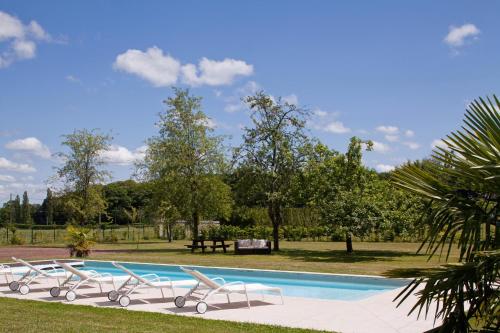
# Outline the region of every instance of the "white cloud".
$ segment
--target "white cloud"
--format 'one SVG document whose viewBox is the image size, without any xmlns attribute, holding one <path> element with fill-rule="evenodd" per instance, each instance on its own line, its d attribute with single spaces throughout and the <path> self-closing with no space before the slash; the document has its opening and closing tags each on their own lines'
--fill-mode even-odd
<svg viewBox="0 0 500 333">
<path fill-rule="evenodd" d="M 397 135 L 385 135 L 385 139 L 390 142 L 397 142 L 399 140 L 399 136 Z"/>
<path fill-rule="evenodd" d="M 41 141 L 34 137 L 27 137 L 27 138 L 15 140 L 7 143 L 5 146 L 7 149 L 28 152 L 43 158 L 48 159 L 52 156 L 51 155 L 49 148 L 41 142 Z"/>
<path fill-rule="evenodd" d="M 405 132 L 405 136 L 408 137 L 413 137 L 415 135 L 414 131 L 410 130 L 406 130 Z"/>
<path fill-rule="evenodd" d="M 329 114 L 328 113 L 327 111 L 324 111 L 320 109 L 315 109 L 313 112 L 313 114 L 319 117 L 325 117 Z"/>
<path fill-rule="evenodd" d="M 4 175 L 0 174 L 0 182 L 14 182 L 16 181 L 15 177 L 14 177 L 10 175 Z"/>
<path fill-rule="evenodd" d="M 20 20 L 4 12 L 0 11 L 0 41 L 12 39 L 20 39 L 24 37 L 25 33 L 25 28 Z"/>
<path fill-rule="evenodd" d="M 109 150 L 103 151 L 100 154 L 100 156 L 104 162 L 111 164 L 124 165 L 130 165 L 144 158 L 147 148 L 146 146 L 142 146 L 133 151 L 131 151 L 125 147 L 117 145 L 112 145 Z"/>
<path fill-rule="evenodd" d="M 387 153 L 389 150 L 390 152 L 390 147 L 386 144 L 377 141 L 373 141 L 373 151 L 381 153 Z"/>
<path fill-rule="evenodd" d="M 473 24 L 465 24 L 459 27 L 454 26 L 450 26 L 449 32 L 444 39 L 445 43 L 452 47 L 458 47 L 463 46 L 468 38 L 476 38 L 480 34 L 480 30 Z"/>
<path fill-rule="evenodd" d="M 339 121 L 332 121 L 324 126 L 322 129 L 327 132 L 338 134 L 340 134 L 347 133 L 351 131 L 351 129 L 347 127 L 345 127 L 343 123 Z"/>
<path fill-rule="evenodd" d="M 399 132 L 399 128 L 395 126 L 387 126 L 381 125 L 383 126 L 378 126 L 376 129 L 376 131 L 391 135 L 392 134 L 396 134 Z"/>
<path fill-rule="evenodd" d="M 383 164 L 377 164 L 375 168 L 378 172 L 389 172 L 395 170 L 395 166 L 391 165 Z"/>
<path fill-rule="evenodd" d="M 21 22 L 18 18 L 1 11 L 0 12 L 0 42 L 4 42 L 8 43 L 5 51 L 0 54 L 0 68 L 4 68 L 9 66 L 16 61 L 34 58 L 36 55 L 36 51 L 37 45 L 35 41 L 51 41 L 51 37 L 35 20 L 26 25 Z"/>
<path fill-rule="evenodd" d="M 215 129 L 218 125 L 213 119 L 209 118 L 206 118 L 202 121 L 198 122 L 198 123 L 203 125 L 211 129 Z"/>
<path fill-rule="evenodd" d="M 179 61 L 167 54 L 164 55 L 162 50 L 155 46 L 148 49 L 144 52 L 139 50 L 130 49 L 123 53 L 118 55 L 113 65 L 114 68 L 128 73 L 136 75 L 148 81 L 157 87 L 174 85 L 176 83 L 180 70 L 181 65 Z"/>
<path fill-rule="evenodd" d="M 433 140 L 430 146 L 431 146 L 431 149 L 434 149 L 438 147 L 443 148 L 447 148 L 447 145 L 443 140 L 439 139 L 435 139 L 437 140 Z"/>
<path fill-rule="evenodd" d="M 36 53 L 36 45 L 33 41 L 21 40 L 15 40 L 12 44 L 12 48 L 19 59 L 30 59 L 35 57 Z"/>
<path fill-rule="evenodd" d="M 248 107 L 243 99 L 248 96 L 253 95 L 257 92 L 262 89 L 258 83 L 254 81 L 248 81 L 242 86 L 234 90 L 232 94 L 229 96 L 222 97 L 222 93 L 219 97 L 221 97 L 226 104 L 224 108 L 224 112 L 232 113 L 246 109 Z"/>
<path fill-rule="evenodd" d="M 47 186 L 44 184 L 40 184 L 28 182 L 15 182 L 4 185 L 0 185 L 0 201 L 9 200 L 9 196 L 17 194 L 21 196 L 24 191 L 28 191 L 29 198 L 31 203 L 40 202 L 45 198 Z"/>
<path fill-rule="evenodd" d="M 36 172 L 36 169 L 32 166 L 28 164 L 18 163 L 9 160 L 3 157 L 0 157 L 0 169 L 17 172 L 25 173 Z"/>
<path fill-rule="evenodd" d="M 253 66 L 246 63 L 245 61 L 227 58 L 221 61 L 213 60 L 204 57 L 199 61 L 198 65 L 188 63 L 184 65 L 178 60 L 168 54 L 164 54 L 160 48 L 154 46 L 144 51 L 134 49 L 130 49 L 117 56 L 113 66 L 116 70 L 120 70 L 137 76 L 148 81 L 157 87 L 161 87 L 174 85 L 180 77 L 184 83 L 193 86 L 208 85 L 212 86 L 227 85 L 231 84 L 236 76 L 247 76 L 253 74 Z"/>
<path fill-rule="evenodd" d="M 263 88 L 256 82 L 254 81 L 249 81 L 242 87 L 237 89 L 238 96 L 239 95 L 246 96 L 255 94 L 257 92 Z"/>
<path fill-rule="evenodd" d="M 183 82 L 192 86 L 207 85 L 214 86 L 231 84 L 237 76 L 248 76 L 253 74 L 253 66 L 248 64 L 244 61 L 227 58 L 221 61 L 211 60 L 204 57 L 199 61 L 198 66 L 191 64 L 187 64 L 182 67 Z"/>
<path fill-rule="evenodd" d="M 421 145 L 415 142 L 407 141 L 409 142 L 404 142 L 403 144 L 409 148 L 413 150 L 419 149 L 421 146 Z"/>
<path fill-rule="evenodd" d="M 298 105 L 299 103 L 298 97 L 294 94 L 290 94 L 290 95 L 282 97 L 283 102 L 290 104 Z"/>
<path fill-rule="evenodd" d="M 48 41 L 52 40 L 52 37 L 35 21 L 31 21 L 28 27 L 27 26 L 27 31 L 33 35 L 33 37 L 39 40 L 44 40 Z"/>
</svg>

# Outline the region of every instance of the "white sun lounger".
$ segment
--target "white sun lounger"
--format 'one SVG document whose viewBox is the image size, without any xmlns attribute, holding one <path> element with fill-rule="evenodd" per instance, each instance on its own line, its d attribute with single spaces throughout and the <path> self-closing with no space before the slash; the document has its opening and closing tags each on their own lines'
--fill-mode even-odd
<svg viewBox="0 0 500 333">
<path fill-rule="evenodd" d="M 197 281 L 192 279 L 188 280 L 173 281 L 167 277 L 159 277 L 158 275 L 154 274 L 139 275 L 130 270 L 122 265 L 115 262 L 111 263 L 116 267 L 129 275 L 128 279 L 117 289 L 113 290 L 108 293 L 108 299 L 111 301 L 118 301 L 123 308 L 130 304 L 130 295 L 138 289 L 149 288 L 156 289 L 160 289 L 163 299 L 165 296 L 163 289 L 170 289 L 175 298 L 175 286 L 180 288 L 185 287 L 189 288 L 197 284 Z"/>
<path fill-rule="evenodd" d="M 21 259 L 16 258 L 12 257 L 13 260 L 22 265 L 28 268 L 27 272 L 22 275 L 18 280 L 14 280 L 10 282 L 9 287 L 12 291 L 19 291 L 23 295 L 27 295 L 30 291 L 30 284 L 42 278 L 48 280 L 56 281 L 59 286 L 61 285 L 61 281 L 68 277 L 66 273 L 63 269 L 60 269 L 55 266 L 44 266 L 43 270 L 39 267 L 33 265 Z M 11 276 L 13 276 L 12 271 L 11 272 Z"/>
<path fill-rule="evenodd" d="M 6 265 L 0 264 L 0 276 L 3 276 L 7 284 L 14 280 L 14 279 L 11 267 L 8 265 Z"/>
<path fill-rule="evenodd" d="M 227 296 L 228 303 L 230 303 L 230 294 L 241 294 L 245 295 L 248 308 L 250 308 L 250 303 L 248 293 L 259 292 L 264 298 L 264 292 L 271 292 L 279 295 L 281 299 L 281 304 L 284 304 L 281 288 L 268 286 L 258 283 L 244 283 L 239 281 L 235 282 L 226 283 L 224 279 L 220 277 L 218 277 L 211 279 L 197 270 L 180 267 L 180 269 L 194 277 L 199 283 L 189 291 L 186 295 L 176 297 L 174 302 L 177 307 L 182 308 L 188 298 L 193 298 L 197 300 L 196 311 L 201 314 L 205 313 L 208 307 L 207 301 L 213 296 L 217 294 L 222 294 Z M 222 284 L 217 283 L 221 280 Z"/>
<path fill-rule="evenodd" d="M 108 273 L 99 273 L 92 270 L 86 271 L 77 269 L 66 263 L 58 262 L 54 260 L 54 264 L 60 266 L 69 273 L 69 277 L 64 282 L 61 286 L 68 286 L 69 288 L 65 295 L 66 301 L 73 301 L 77 298 L 76 290 L 82 286 L 98 286 L 102 294 L 103 292 L 103 284 L 111 284 L 115 290 L 116 286 L 115 282 L 125 279 L 125 276 L 115 277 Z M 51 296 L 56 297 L 60 295 L 60 289 L 52 288 L 50 292 Z"/>
</svg>

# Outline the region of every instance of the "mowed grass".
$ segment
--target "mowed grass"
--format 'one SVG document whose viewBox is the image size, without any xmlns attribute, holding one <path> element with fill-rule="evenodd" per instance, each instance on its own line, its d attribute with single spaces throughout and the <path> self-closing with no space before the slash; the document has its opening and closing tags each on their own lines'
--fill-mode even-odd
<svg viewBox="0 0 500 333">
<path fill-rule="evenodd" d="M 0 332 L 38 332 L 42 331 L 55 332 L 165 332 L 188 333 L 196 332 L 211 333 L 232 332 L 236 333 L 253 332 L 297 333 L 318 332 L 317 331 L 287 328 L 265 325 L 261 325 L 187 317 L 181 316 L 107 308 L 99 308 L 88 306 L 60 304 L 4 298 L 0 298 Z"/>
<path fill-rule="evenodd" d="M 225 254 L 220 251 L 202 254 L 200 251 L 192 253 L 184 247 L 187 241 L 177 241 L 172 243 L 155 243 L 141 244 L 137 250 L 137 244 L 103 244 L 98 247 L 101 251 L 95 253 L 90 257 L 97 260 L 114 260 L 174 264 L 250 268 L 317 272 L 351 274 L 376 275 L 398 276 L 400 271 L 404 276 L 415 269 L 423 269 L 437 266 L 444 263 L 445 258 L 435 257 L 428 261 L 428 255 L 416 253 L 421 244 L 415 243 L 388 243 L 358 242 L 354 243 L 354 253 L 347 254 L 344 242 L 280 242 L 281 250 L 270 255 L 235 255 L 232 249 Z M 458 252 L 454 251 L 448 261 L 452 262 L 458 260 Z"/>
<path fill-rule="evenodd" d="M 175 241 L 171 243 L 164 241 L 140 243 L 97 244 L 96 249 L 88 259 L 142 262 L 187 265 L 217 266 L 247 268 L 304 271 L 333 273 L 396 276 L 411 276 L 415 269 L 423 269 L 437 266 L 445 262 L 445 257 L 440 259 L 437 255 L 429 261 L 427 254 L 415 254 L 420 244 L 416 243 L 390 243 L 354 242 L 354 253 L 346 254 L 344 242 L 295 242 L 281 241 L 281 251 L 268 255 L 234 255 L 232 246 L 226 254 L 219 250 L 215 253 L 191 252 L 183 246 L 189 241 Z M 458 252 L 454 249 L 448 261 L 453 262 L 458 259 Z M 2 258 L 0 249 L 0 261 L 10 261 L 8 256 Z M 26 259 L 47 259 L 35 256 Z"/>
</svg>

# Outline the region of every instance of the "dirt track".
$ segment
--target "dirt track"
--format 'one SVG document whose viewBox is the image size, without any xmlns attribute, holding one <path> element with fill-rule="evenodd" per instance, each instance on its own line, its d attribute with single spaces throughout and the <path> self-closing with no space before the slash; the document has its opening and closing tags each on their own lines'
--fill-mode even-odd
<svg viewBox="0 0 500 333">
<path fill-rule="evenodd" d="M 64 258 L 68 258 L 69 254 L 68 249 L 64 248 L 37 247 L 36 247 L 14 247 L 0 247 L 0 262 L 11 262 L 11 256 L 18 257 L 24 259 L 45 259 Z"/>
</svg>

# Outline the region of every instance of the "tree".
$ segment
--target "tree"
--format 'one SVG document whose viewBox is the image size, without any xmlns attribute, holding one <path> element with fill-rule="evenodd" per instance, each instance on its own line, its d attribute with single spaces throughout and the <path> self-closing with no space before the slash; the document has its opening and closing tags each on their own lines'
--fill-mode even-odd
<svg viewBox="0 0 500 333">
<path fill-rule="evenodd" d="M 104 211 L 106 204 L 104 200 L 100 189 L 97 185 L 101 183 L 109 177 L 109 173 L 102 169 L 105 163 L 101 157 L 102 152 L 108 150 L 112 138 L 108 135 L 102 134 L 96 130 L 91 131 L 85 129 L 81 130 L 75 130 L 72 134 L 64 135 L 62 145 L 68 147 L 69 153 L 61 152 L 57 154 L 65 164 L 57 170 L 57 177 L 64 182 L 67 198 L 65 202 L 67 208 L 75 221 L 81 224 L 87 224 L 100 213 Z"/>
<path fill-rule="evenodd" d="M 233 160 L 236 165 L 251 171 L 250 175 L 254 181 L 260 183 L 266 196 L 265 201 L 273 227 L 274 251 L 279 251 L 279 228 L 283 221 L 283 208 L 290 199 L 290 187 L 292 179 L 302 168 L 306 159 L 305 148 L 309 141 L 304 131 L 304 127 L 308 111 L 293 104 L 280 100 L 275 100 L 263 92 L 259 92 L 252 96 L 248 96 L 244 100 L 250 108 L 253 127 L 244 129 L 243 142 L 241 146 L 235 149 Z"/>
<path fill-rule="evenodd" d="M 41 205 L 45 207 L 46 225 L 50 225 L 54 224 L 54 201 L 52 192 L 50 188 L 47 188 L 47 194 L 43 204 Z"/>
<path fill-rule="evenodd" d="M 311 150 L 307 165 L 304 172 L 303 189 L 309 191 L 308 195 L 311 199 L 311 204 L 317 207 L 324 221 L 335 229 L 340 229 L 346 233 L 346 247 L 348 252 L 352 252 L 351 234 L 358 236 L 364 236 L 373 230 L 377 220 L 381 218 L 381 213 L 375 201 L 370 199 L 369 194 L 373 183 L 377 176 L 362 165 L 362 149 L 371 150 L 372 141 L 364 141 L 356 137 L 352 137 L 347 151 L 344 155 L 330 150 L 322 144 L 318 144 Z"/>
<path fill-rule="evenodd" d="M 421 196 L 427 201 L 428 213 L 423 222 L 429 229 L 428 236 L 422 244 L 421 249 L 425 247 L 431 258 L 439 251 L 446 251 L 446 259 L 454 245 L 460 249 L 460 263 L 422 272 L 398 297 L 401 303 L 421 285 L 425 284 L 417 293 L 419 299 L 412 310 L 425 310 L 426 316 L 432 303 L 436 308 L 435 316 L 443 320 L 442 326 L 438 328 L 439 332 L 469 332 L 471 328 L 469 322 L 473 318 L 484 324 L 483 330 L 499 331 L 500 327 L 500 290 L 497 285 L 500 278 L 500 221 L 498 211 L 500 207 L 500 102 L 495 95 L 492 100 L 480 98 L 471 103 L 466 113 L 462 129 L 452 133 L 444 140 L 445 146 L 435 148 L 432 157 L 433 163 L 407 165 L 394 173 L 394 181 L 397 186 Z"/>
<path fill-rule="evenodd" d="M 207 218 L 225 216 L 229 215 L 232 202 L 229 186 L 224 183 L 221 176 L 225 170 L 225 157 L 221 137 L 212 134 L 213 129 L 208 126 L 209 119 L 201 110 L 201 98 L 190 95 L 189 90 L 185 90 L 174 88 L 175 95 L 163 102 L 168 106 L 166 110 L 160 114 L 160 119 L 157 124 L 160 134 L 148 140 L 148 147 L 144 162 L 138 165 L 139 169 L 146 178 L 153 181 L 159 190 L 155 193 L 174 206 L 182 217 L 192 222 L 193 237 L 197 237 L 201 218 Z M 156 198 L 157 202 L 163 201 Z"/>
<path fill-rule="evenodd" d="M 11 208 L 13 211 L 14 216 L 14 220 L 16 224 L 21 224 L 23 223 L 22 214 L 21 204 L 19 195 L 16 195 L 15 199 Z"/>
<path fill-rule="evenodd" d="M 32 222 L 31 209 L 28 196 L 27 191 L 24 191 L 23 195 L 21 211 L 21 215 L 22 223 L 25 224 L 30 225 Z"/>
<path fill-rule="evenodd" d="M 172 242 L 172 229 L 173 225 L 177 222 L 180 217 L 180 215 L 176 207 L 166 200 L 162 200 L 159 205 L 158 210 L 158 214 L 162 221 L 166 231 L 168 242 Z"/>
</svg>

